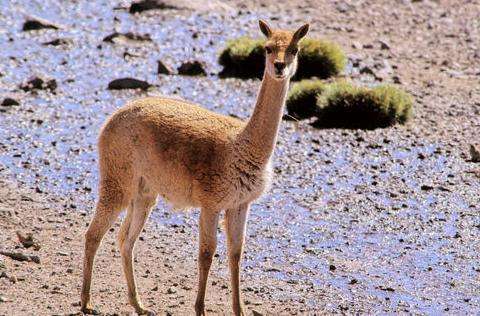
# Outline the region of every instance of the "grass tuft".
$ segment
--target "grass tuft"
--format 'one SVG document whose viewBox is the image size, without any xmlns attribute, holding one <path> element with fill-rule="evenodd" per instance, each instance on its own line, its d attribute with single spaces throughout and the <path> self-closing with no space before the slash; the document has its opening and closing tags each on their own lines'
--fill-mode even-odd
<svg viewBox="0 0 480 316">
<path fill-rule="evenodd" d="M 310 80 L 306 79 L 299 82 L 294 83 L 291 88 L 287 97 L 286 104 L 287 111 L 289 116 L 295 119 L 304 119 L 312 117 L 318 115 L 318 108 L 316 104 L 317 96 L 323 92 L 325 88 L 326 84 L 319 80 Z"/>
<path fill-rule="evenodd" d="M 261 78 L 263 74 L 264 64 L 264 50 L 263 46 L 265 41 L 260 39 L 253 39 L 246 37 L 241 37 L 237 39 L 228 41 L 226 47 L 220 55 L 219 62 L 224 68 L 220 75 L 226 77 L 255 78 Z"/>
<path fill-rule="evenodd" d="M 313 77 L 317 77 L 323 79 L 337 75 L 343 71 L 347 60 L 345 54 L 337 44 L 328 41 L 306 38 L 299 43 L 300 49 L 298 59 L 298 69 L 294 79 L 301 79 Z M 221 53 L 219 59 L 219 63 L 224 67 L 220 75 L 224 77 L 256 78 L 261 78 L 264 70 L 264 46 L 265 40 L 259 39 L 253 39 L 246 37 L 242 37 L 228 42 L 226 47 Z"/>
<path fill-rule="evenodd" d="M 397 123 L 403 124 L 412 116 L 412 99 L 410 95 L 403 91 L 391 85 L 382 85 L 372 88 L 358 87 L 344 81 L 340 81 L 327 85 L 322 93 L 317 96 L 318 115 L 318 121 L 314 123 L 316 127 L 331 128 L 372 129 L 388 127 Z"/>
<path fill-rule="evenodd" d="M 341 48 L 336 44 L 329 41 L 306 38 L 301 41 L 299 45 L 300 47 L 298 59 L 298 67 L 296 77 L 298 79 L 317 77 L 321 79 L 325 79 L 340 74 L 344 69 L 348 60 Z"/>
</svg>

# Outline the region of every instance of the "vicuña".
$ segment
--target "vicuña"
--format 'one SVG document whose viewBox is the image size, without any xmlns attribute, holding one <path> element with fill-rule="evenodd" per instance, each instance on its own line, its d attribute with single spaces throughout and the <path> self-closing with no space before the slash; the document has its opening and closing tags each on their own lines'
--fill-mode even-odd
<svg viewBox="0 0 480 316">
<path fill-rule="evenodd" d="M 240 290 L 240 269 L 246 225 L 250 204 L 264 193 L 269 186 L 271 175 L 271 163 L 290 79 L 294 75 L 297 65 L 298 43 L 308 32 L 309 25 L 305 24 L 294 32 L 272 29 L 266 22 L 259 20 L 260 29 L 267 39 L 265 46 L 265 70 L 253 113 L 247 122 L 212 112 L 192 103 L 178 99 L 159 97 L 148 97 L 132 101 L 111 115 L 101 131 L 98 144 L 100 176 L 98 201 L 95 214 L 86 233 L 81 301 L 81 308 L 84 313 L 93 313 L 90 298 L 90 289 L 95 255 L 103 237 L 123 210 L 127 209 L 127 215 L 121 226 L 118 237 L 124 273 L 127 281 L 129 301 L 138 314 L 154 314 L 143 306 L 137 292 L 132 256 L 134 245 L 152 209 L 156 203 L 157 196 L 161 196 L 176 208 L 201 208 L 199 223 L 198 288 L 195 309 L 197 315 L 205 315 L 204 301 L 209 270 L 216 250 L 219 213 L 225 209 L 225 226 L 227 237 L 233 311 L 235 315 L 244 315 Z"/>
</svg>

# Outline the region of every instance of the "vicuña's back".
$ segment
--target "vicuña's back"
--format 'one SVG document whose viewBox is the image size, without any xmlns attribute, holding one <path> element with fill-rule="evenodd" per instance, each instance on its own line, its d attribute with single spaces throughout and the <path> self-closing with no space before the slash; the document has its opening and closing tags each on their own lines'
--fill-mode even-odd
<svg viewBox="0 0 480 316">
<path fill-rule="evenodd" d="M 228 200 L 237 185 L 232 186 L 233 182 L 238 181 L 242 176 L 241 170 L 234 168 L 243 155 L 234 149 L 239 135 L 245 126 L 244 122 L 234 118 L 218 114 L 186 101 L 178 99 L 155 97 L 150 97 L 134 101 L 114 113 L 106 123 L 101 133 L 99 143 L 101 188 L 110 189 L 115 179 L 123 178 L 113 195 L 123 190 L 128 197 L 132 194 L 125 189 L 130 187 L 134 190 L 137 182 L 142 178 L 156 192 L 176 208 L 207 207 L 224 203 L 226 207 L 232 202 Z M 260 172 L 261 166 L 256 167 Z M 121 175 L 128 174 L 127 178 Z"/>
<path fill-rule="evenodd" d="M 205 315 L 204 300 L 209 269 L 216 249 L 216 237 L 219 214 L 224 209 L 232 287 L 233 310 L 236 316 L 243 315 L 240 293 L 240 260 L 242 255 L 246 221 L 250 204 L 264 192 L 270 180 L 270 162 L 275 145 L 289 83 L 296 69 L 298 42 L 308 32 L 308 24 L 293 32 L 273 30 L 264 22 L 260 21 L 261 31 L 267 36 L 265 72 L 253 114 L 246 123 L 236 119 L 218 114 L 186 101 L 172 98 L 150 97 L 133 101 L 117 111 L 109 118 L 102 130 L 99 141 L 100 184 L 96 213 L 86 233 L 81 310 L 85 313 L 95 313 L 90 304 L 90 288 L 95 254 L 104 235 L 123 209 L 127 209 L 127 215 L 121 226 L 118 238 L 130 302 L 138 314 L 153 314 L 144 308 L 138 296 L 133 266 L 133 247 L 159 195 L 178 208 L 200 207 L 199 234 L 199 284 L 195 308 L 197 315 Z"/>
</svg>

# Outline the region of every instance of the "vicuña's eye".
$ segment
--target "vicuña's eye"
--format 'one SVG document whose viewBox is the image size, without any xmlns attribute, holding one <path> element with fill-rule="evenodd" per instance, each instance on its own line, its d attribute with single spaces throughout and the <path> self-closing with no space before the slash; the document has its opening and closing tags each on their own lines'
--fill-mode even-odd
<svg viewBox="0 0 480 316">
<path fill-rule="evenodd" d="M 267 46 L 266 48 L 265 46 L 265 50 L 267 54 L 273 53 L 272 52 L 272 48 Z"/>
<path fill-rule="evenodd" d="M 293 48 L 290 50 L 291 54 L 296 55 L 298 52 L 298 48 Z"/>
</svg>

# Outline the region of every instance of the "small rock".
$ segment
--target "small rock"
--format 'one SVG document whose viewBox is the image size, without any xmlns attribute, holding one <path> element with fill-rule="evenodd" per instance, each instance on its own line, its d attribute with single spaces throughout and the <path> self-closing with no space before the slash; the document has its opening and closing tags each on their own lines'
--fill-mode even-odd
<svg viewBox="0 0 480 316">
<path fill-rule="evenodd" d="M 421 190 L 426 191 L 428 191 L 433 190 L 433 186 L 426 185 L 422 185 L 421 188 Z"/>
<path fill-rule="evenodd" d="M 145 12 L 143 11 L 153 10 L 158 9 L 156 10 L 171 9 L 176 9 L 176 7 L 165 3 L 163 1 L 157 0 L 141 0 L 143 1 L 138 1 L 131 4 L 129 11 L 131 14 Z"/>
<path fill-rule="evenodd" d="M 27 92 L 27 91 L 42 90 L 48 90 L 52 91 L 56 90 L 57 86 L 57 83 L 55 79 L 44 79 L 40 77 L 36 76 L 31 78 L 27 81 L 27 82 L 21 85 L 20 88 L 21 89 Z"/>
<path fill-rule="evenodd" d="M 349 5 L 345 3 L 341 2 L 336 5 L 336 7 L 337 11 L 341 13 L 345 13 L 349 12 L 351 8 L 350 5 Z"/>
<path fill-rule="evenodd" d="M 379 41 L 380 45 L 380 48 L 383 50 L 390 50 L 391 46 L 390 45 L 387 41 L 383 40 L 381 40 Z"/>
<path fill-rule="evenodd" d="M 176 291 L 173 287 L 170 287 L 169 289 L 168 287 L 167 294 L 172 294 L 176 293 Z"/>
<path fill-rule="evenodd" d="M 330 272 L 331 271 L 335 271 L 336 270 L 336 266 L 335 266 L 331 264 L 329 267 Z"/>
<path fill-rule="evenodd" d="M 41 248 L 38 242 L 34 240 L 33 236 L 31 233 L 27 233 L 25 236 L 22 232 L 18 231 L 16 233 L 19 241 L 23 246 L 24 247 L 28 249 L 29 248 L 33 246 L 36 251 L 37 251 Z"/>
<path fill-rule="evenodd" d="M 359 42 L 355 41 L 351 41 L 353 42 L 351 44 L 352 48 L 357 49 L 361 49 L 362 47 L 362 46 Z"/>
<path fill-rule="evenodd" d="M 119 78 L 121 79 L 116 79 L 110 82 L 107 89 L 112 90 L 133 89 L 139 89 L 146 90 L 152 85 L 145 81 L 132 78 Z"/>
<path fill-rule="evenodd" d="M 171 75 L 173 72 L 173 70 L 168 66 L 160 60 L 159 59 L 158 64 L 157 72 L 158 74 L 162 74 Z"/>
<path fill-rule="evenodd" d="M 22 30 L 25 31 L 37 30 L 44 29 L 60 29 L 60 26 L 57 25 L 46 20 L 36 17 L 31 17 L 24 22 Z"/>
<path fill-rule="evenodd" d="M 73 41 L 69 39 L 59 38 L 55 39 L 54 40 L 42 43 L 43 46 L 65 46 L 69 45 L 73 43 Z"/>
<path fill-rule="evenodd" d="M 18 280 L 16 276 L 14 275 L 13 275 L 9 277 L 9 281 L 12 283 L 14 283 L 14 284 L 18 282 Z"/>
<path fill-rule="evenodd" d="M 14 106 L 18 106 L 19 104 L 20 103 L 16 100 L 12 98 L 8 97 L 7 97 L 2 101 L 1 106 L 6 107 Z"/>
<path fill-rule="evenodd" d="M 196 76 L 205 75 L 206 75 L 206 72 L 204 68 L 204 64 L 202 62 L 198 61 L 187 61 L 182 64 L 178 69 L 178 73 L 182 75 Z"/>
<path fill-rule="evenodd" d="M 4 251 L 0 251 L 0 254 L 8 257 L 14 260 L 19 261 L 32 261 L 30 262 L 40 263 L 40 259 L 38 256 L 32 255 L 26 255 L 22 253 L 18 252 L 12 252 Z"/>
<path fill-rule="evenodd" d="M 131 33 L 133 32 L 122 33 L 114 32 L 103 39 L 104 42 L 115 43 L 137 42 L 147 42 L 147 41 L 151 42 L 152 40 L 149 34 L 142 35 Z"/>
<path fill-rule="evenodd" d="M 255 310 L 252 310 L 252 315 L 255 316 L 263 316 L 263 314 L 262 313 Z"/>
<path fill-rule="evenodd" d="M 29 256 L 30 261 L 34 262 L 35 263 L 40 264 L 40 257 L 35 255 L 30 255 L 32 256 Z"/>
<path fill-rule="evenodd" d="M 366 74 L 375 76 L 376 75 L 374 70 L 370 66 L 366 65 L 362 67 L 359 72 L 362 74 Z"/>
<path fill-rule="evenodd" d="M 480 161 L 480 147 L 476 145 L 472 144 L 470 146 L 470 150 L 471 160 L 472 162 L 479 163 Z"/>
<path fill-rule="evenodd" d="M 8 302 L 8 300 L 5 296 L 1 296 L 0 294 L 0 303 Z"/>
<path fill-rule="evenodd" d="M 71 274 L 72 274 L 74 270 L 72 268 L 68 268 L 66 271 L 66 273 Z"/>
<path fill-rule="evenodd" d="M 266 272 L 281 272 L 281 270 L 277 268 L 273 267 L 265 269 Z"/>
<path fill-rule="evenodd" d="M 397 75 L 393 75 L 395 76 L 392 76 L 392 79 L 395 84 L 402 84 L 401 78 Z"/>
</svg>

